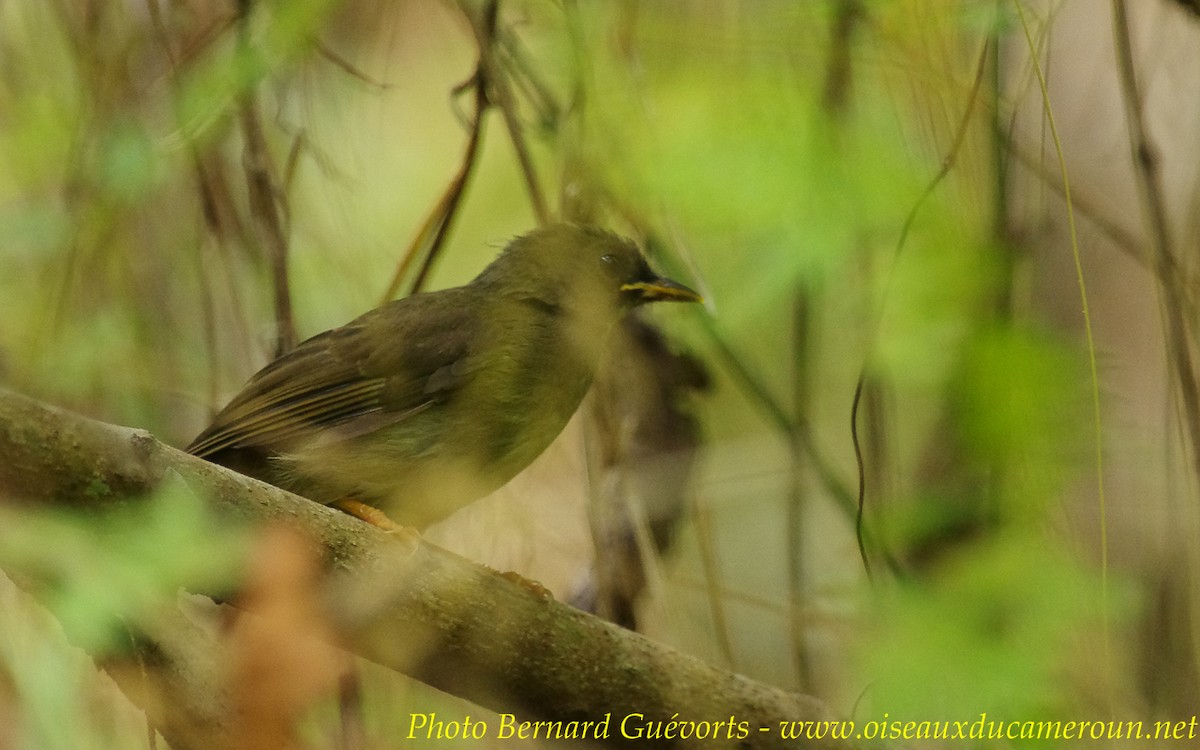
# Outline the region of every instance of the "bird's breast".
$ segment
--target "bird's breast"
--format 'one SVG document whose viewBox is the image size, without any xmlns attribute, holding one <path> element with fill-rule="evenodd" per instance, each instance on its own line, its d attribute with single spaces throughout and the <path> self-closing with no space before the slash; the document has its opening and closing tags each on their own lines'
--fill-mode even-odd
<svg viewBox="0 0 1200 750">
<path fill-rule="evenodd" d="M 590 386 L 593 372 L 561 341 L 555 349 L 519 351 L 488 387 L 491 393 L 483 399 L 493 405 L 487 415 L 481 415 L 479 424 L 481 447 L 488 463 L 509 479 L 538 457 L 561 432 L 578 407 Z"/>
</svg>

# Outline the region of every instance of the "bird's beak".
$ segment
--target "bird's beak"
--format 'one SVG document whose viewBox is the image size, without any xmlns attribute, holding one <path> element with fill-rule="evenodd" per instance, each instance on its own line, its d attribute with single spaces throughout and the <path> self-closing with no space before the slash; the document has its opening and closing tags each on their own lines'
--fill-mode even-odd
<svg viewBox="0 0 1200 750">
<path fill-rule="evenodd" d="M 636 294 L 639 302 L 663 301 L 698 302 L 703 302 L 703 297 L 688 287 L 667 278 L 660 277 L 649 281 L 642 281 L 621 285 L 621 291 Z"/>
</svg>

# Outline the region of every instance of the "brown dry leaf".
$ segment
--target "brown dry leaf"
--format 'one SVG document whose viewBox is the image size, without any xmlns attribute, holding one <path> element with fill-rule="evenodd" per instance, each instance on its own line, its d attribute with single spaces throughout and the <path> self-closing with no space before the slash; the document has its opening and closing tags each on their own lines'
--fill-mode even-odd
<svg viewBox="0 0 1200 750">
<path fill-rule="evenodd" d="M 295 745 L 295 723 L 318 697 L 330 693 L 351 664 L 349 656 L 332 645 L 336 640 L 323 614 L 316 593 L 318 578 L 317 554 L 311 543 L 291 529 L 276 526 L 266 531 L 251 562 L 247 584 L 239 602 L 241 610 L 229 629 L 229 677 L 234 698 L 239 749 L 278 750 Z"/>
</svg>

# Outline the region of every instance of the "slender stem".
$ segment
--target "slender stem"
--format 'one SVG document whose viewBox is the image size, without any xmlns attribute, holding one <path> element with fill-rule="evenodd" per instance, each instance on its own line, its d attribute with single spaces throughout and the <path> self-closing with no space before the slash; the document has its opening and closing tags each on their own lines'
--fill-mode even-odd
<svg viewBox="0 0 1200 750">
<path fill-rule="evenodd" d="M 901 229 L 893 256 L 893 267 L 898 263 L 909 234 L 918 214 L 926 202 L 952 169 L 957 160 L 976 106 L 984 77 L 990 44 L 988 39 L 979 53 L 975 76 L 965 109 L 952 143 L 946 154 L 940 167 L 910 210 Z M 868 350 L 868 360 L 860 370 L 855 387 L 850 414 L 850 429 L 858 470 L 858 495 L 855 522 L 860 553 L 867 576 L 871 576 L 868 551 L 864 545 L 866 537 L 866 526 L 865 517 L 867 486 L 863 452 L 859 436 L 858 419 L 865 390 L 869 360 L 875 348 L 882 322 L 882 314 L 875 323 Z M 881 309 L 886 308 L 894 274 L 889 274 L 883 294 Z"/>
<path fill-rule="evenodd" d="M 195 254 L 197 276 L 200 289 L 199 300 L 201 325 L 207 364 L 208 403 L 217 404 L 219 397 L 219 372 L 216 315 L 212 297 L 210 277 L 205 268 L 203 251 Z M 207 169 L 195 145 L 189 143 L 189 154 L 196 179 L 196 185 L 200 195 L 201 208 L 205 226 L 210 234 L 219 243 L 223 241 L 226 235 L 224 215 L 220 208 L 222 204 L 212 177 Z M 173 90 L 178 83 L 179 58 L 174 42 L 163 20 L 158 0 L 147 0 L 146 4 L 152 27 L 167 59 L 168 65 L 168 80 Z"/>
<path fill-rule="evenodd" d="M 725 605 L 726 599 L 721 581 L 721 567 L 716 550 L 715 535 L 707 506 L 701 503 L 695 503 L 695 522 L 697 529 L 697 542 L 703 576 L 703 582 L 710 615 L 713 621 L 714 635 L 719 653 L 723 656 L 725 667 L 736 668 L 730 629 Z"/>
<path fill-rule="evenodd" d="M 844 110 L 852 91 L 852 67 L 851 54 L 854 31 L 867 14 L 862 0 L 838 0 L 833 23 L 831 43 L 823 89 L 823 104 L 826 110 L 836 115 Z"/>
<path fill-rule="evenodd" d="M 280 356 L 294 348 L 298 340 L 292 309 L 288 264 L 289 247 L 284 218 L 287 212 L 286 198 L 274 184 L 271 162 L 253 88 L 251 86 L 241 95 L 240 116 L 244 141 L 244 168 L 247 185 L 249 206 L 258 239 L 266 253 L 272 275 L 276 329 L 275 356 Z M 251 45 L 249 34 L 249 3 L 244 0 L 239 5 L 241 32 L 239 40 L 240 48 L 249 60 Z"/>
<path fill-rule="evenodd" d="M 1142 100 L 1136 80 L 1126 7 L 1124 0 L 1112 0 L 1113 30 L 1118 72 L 1130 141 L 1135 180 L 1138 186 L 1144 225 L 1150 241 L 1151 262 L 1156 271 L 1160 295 L 1160 305 L 1166 327 L 1165 336 L 1168 365 L 1173 368 L 1181 404 L 1177 414 L 1183 420 L 1190 439 L 1194 472 L 1200 480 L 1200 391 L 1190 345 L 1190 334 L 1183 313 L 1187 296 L 1174 269 L 1177 256 L 1173 246 L 1165 200 L 1162 194 L 1157 153 L 1146 131 L 1142 114 Z"/>
<path fill-rule="evenodd" d="M 1111 637 L 1108 613 L 1108 545 L 1102 417 L 1096 348 L 1089 301 L 1083 269 L 1068 171 L 1061 140 L 1050 103 L 1048 85 L 1036 52 L 1036 48 L 1021 0 L 1013 0 L 1031 58 L 1033 71 L 1038 81 L 1046 123 L 1056 152 L 1064 195 L 1067 223 L 1078 288 L 1090 367 L 1096 476 L 1100 532 L 1101 560 L 1101 604 L 1103 612 L 1103 643 L 1105 663 L 1111 674 L 1112 668 Z M 1111 705 L 1112 697 L 1110 690 L 1109 699 Z"/>
<path fill-rule="evenodd" d="M 473 114 L 470 121 L 468 139 L 458 171 L 426 218 L 397 267 L 382 297 L 381 304 L 395 298 L 410 267 L 416 258 L 424 254 L 424 260 L 408 292 L 413 293 L 422 289 L 435 262 L 445 244 L 457 213 L 467 186 L 477 164 L 483 133 L 485 115 L 491 104 L 488 94 L 489 85 L 484 61 L 487 51 L 484 42 L 480 41 L 479 60 L 470 78 L 454 90 L 455 95 L 469 88 L 473 94 Z M 492 2 L 485 11 L 485 25 L 494 26 L 496 4 Z M 429 248 L 422 254 L 422 247 Z"/>
<path fill-rule="evenodd" d="M 486 81 L 477 80 L 474 89 L 475 113 L 469 138 L 460 169 L 439 204 L 438 209 L 432 214 L 435 218 L 433 239 L 424 261 L 413 282 L 411 291 L 416 292 L 422 289 L 435 262 L 444 246 L 457 214 L 467 185 L 478 161 L 479 148 L 482 141 L 484 116 L 489 105 L 486 92 Z"/>
<path fill-rule="evenodd" d="M 806 416 L 812 408 L 811 369 L 808 364 L 811 356 L 811 304 L 808 290 L 797 287 L 794 298 L 792 328 L 792 400 L 794 429 L 789 433 L 790 482 L 786 516 L 787 526 L 788 570 L 791 644 L 800 689 L 810 689 L 813 685 L 813 677 L 805 639 L 804 616 L 808 583 L 804 557 L 805 543 L 804 526 L 808 493 L 808 464 L 804 441 L 801 436 L 807 429 L 809 423 Z"/>
<path fill-rule="evenodd" d="M 512 92 L 509 79 L 502 68 L 497 30 L 498 1 L 494 0 L 484 10 L 482 23 L 472 23 L 480 49 L 480 68 L 490 89 L 488 95 L 490 99 L 501 112 L 511 139 L 536 219 L 540 225 L 548 224 L 552 217 L 538 180 L 532 157 L 517 110 L 516 100 Z"/>
<path fill-rule="evenodd" d="M 288 262 L 289 249 L 280 204 L 281 199 L 272 179 L 269 158 L 257 105 L 252 92 L 248 92 L 243 99 L 240 113 L 245 146 L 244 166 L 251 214 L 259 240 L 266 252 L 272 275 L 276 329 L 275 356 L 280 356 L 294 348 L 298 340 L 291 301 Z"/>
</svg>

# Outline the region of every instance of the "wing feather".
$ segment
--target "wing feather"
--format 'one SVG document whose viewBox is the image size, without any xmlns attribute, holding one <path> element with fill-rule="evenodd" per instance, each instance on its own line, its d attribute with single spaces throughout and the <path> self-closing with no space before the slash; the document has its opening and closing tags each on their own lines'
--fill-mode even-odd
<svg viewBox="0 0 1200 750">
<path fill-rule="evenodd" d="M 340 428 L 334 432 L 343 437 L 359 436 L 402 420 L 448 398 L 474 369 L 469 356 L 470 342 L 475 333 L 474 320 L 463 301 L 455 298 L 459 289 L 402 299 L 366 314 L 344 326 L 315 336 L 259 371 L 186 450 L 203 458 L 227 449 L 260 448 L 275 450 L 318 429 Z"/>
</svg>

